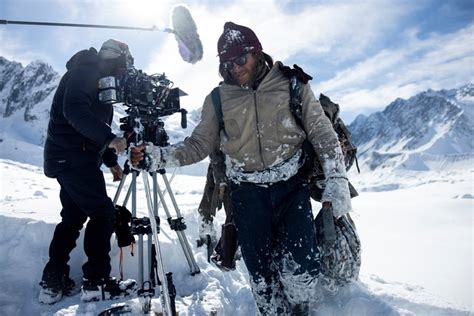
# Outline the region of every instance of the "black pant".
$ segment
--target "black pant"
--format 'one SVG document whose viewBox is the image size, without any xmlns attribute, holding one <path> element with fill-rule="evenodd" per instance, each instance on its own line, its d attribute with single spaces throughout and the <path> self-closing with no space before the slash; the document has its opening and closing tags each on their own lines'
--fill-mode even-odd
<svg viewBox="0 0 474 316">
<path fill-rule="evenodd" d="M 314 293 L 319 271 L 319 253 L 317 249 L 307 182 L 299 176 L 295 176 L 286 181 L 282 181 L 268 186 L 264 186 L 250 183 L 232 184 L 231 196 L 234 209 L 234 219 L 244 261 L 249 272 L 252 290 L 260 313 L 265 315 L 282 314 L 293 314 L 294 310 L 307 305 Z"/>
<path fill-rule="evenodd" d="M 89 218 L 85 231 L 84 242 L 84 248 L 88 261 L 82 266 L 84 277 L 88 279 L 108 278 L 111 270 L 109 254 L 110 250 L 110 239 L 113 232 L 113 225 L 115 213 L 112 201 L 107 195 L 105 182 L 103 174 L 98 166 L 93 165 L 80 168 L 72 168 L 64 170 L 58 175 L 57 179 L 61 187 L 60 198 L 62 205 L 61 217 L 62 221 L 57 225 L 50 245 L 49 252 L 50 259 L 45 268 L 43 276 L 47 273 L 62 273 L 69 270 L 67 263 L 69 259 L 69 255 L 76 245 L 76 241 L 85 221 Z"/>
</svg>

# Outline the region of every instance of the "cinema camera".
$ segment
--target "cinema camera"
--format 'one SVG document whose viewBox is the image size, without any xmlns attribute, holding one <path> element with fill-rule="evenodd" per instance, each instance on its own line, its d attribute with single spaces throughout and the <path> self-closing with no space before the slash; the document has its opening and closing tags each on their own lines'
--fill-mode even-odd
<svg viewBox="0 0 474 316">
<path fill-rule="evenodd" d="M 161 118 L 181 111 L 181 124 L 182 128 L 186 128 L 187 122 L 186 117 L 187 111 L 180 108 L 179 96 L 187 95 L 178 88 L 173 88 L 173 83 L 163 74 L 148 75 L 132 66 L 127 68 L 124 75 L 120 78 L 112 76 L 99 79 L 99 101 L 106 103 L 122 103 L 126 110 L 127 116 L 120 118 L 120 129 L 124 131 L 124 135 L 129 143 L 139 144 L 143 142 L 150 142 L 158 146 L 167 146 L 169 138 L 164 128 L 164 124 Z M 142 164 L 138 166 L 141 169 L 148 170 L 149 166 L 149 161 L 146 156 Z"/>
</svg>

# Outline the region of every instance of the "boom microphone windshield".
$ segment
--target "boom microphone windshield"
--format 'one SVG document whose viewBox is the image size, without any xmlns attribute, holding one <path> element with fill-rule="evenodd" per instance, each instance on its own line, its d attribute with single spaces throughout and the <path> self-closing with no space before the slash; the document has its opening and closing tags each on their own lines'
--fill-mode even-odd
<svg viewBox="0 0 474 316">
<path fill-rule="evenodd" d="M 193 64 L 202 59 L 203 53 L 202 44 L 199 37 L 195 23 L 188 9 L 183 6 L 178 6 L 173 9 L 172 20 L 173 29 L 178 45 L 180 54 L 183 59 L 184 60 Z"/>
</svg>

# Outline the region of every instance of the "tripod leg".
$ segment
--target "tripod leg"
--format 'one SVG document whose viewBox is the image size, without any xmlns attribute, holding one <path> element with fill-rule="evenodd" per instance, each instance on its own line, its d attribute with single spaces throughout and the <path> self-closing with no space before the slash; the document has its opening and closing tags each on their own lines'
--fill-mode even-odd
<svg viewBox="0 0 474 316">
<path fill-rule="evenodd" d="M 164 199 L 164 196 L 159 186 L 157 179 L 156 172 L 153 172 L 152 174 L 154 189 L 153 187 L 154 193 L 158 193 L 162 205 L 172 229 L 176 231 L 177 235 L 190 269 L 190 273 L 193 275 L 199 273 L 200 271 L 199 267 L 195 261 L 192 251 L 186 236 L 183 231 L 185 227 L 183 220 L 181 216 L 177 219 L 180 221 L 178 225 L 174 225 L 173 222 L 172 217 L 168 208 L 167 204 Z M 164 182 L 168 184 L 167 190 L 169 195 L 174 197 L 169 185 L 168 181 Z M 178 229 L 173 226 L 182 226 Z M 179 213 L 179 210 L 176 212 Z M 165 177 L 166 180 L 168 179 Z M 184 226 L 184 228 L 181 227 Z"/>
<path fill-rule="evenodd" d="M 153 205 L 150 190 L 147 174 L 143 173 L 143 181 L 144 183 L 150 221 L 156 248 L 156 257 L 159 277 L 161 281 L 161 294 L 163 309 L 165 315 L 172 315 L 171 302 L 171 298 L 170 300 L 168 285 L 166 281 L 167 280 L 163 265 L 162 259 L 161 250 L 158 237 L 158 229 L 156 219 L 153 213 Z"/>
<path fill-rule="evenodd" d="M 185 234 L 184 235 L 184 230 L 177 230 L 177 233 L 184 252 L 189 264 L 192 276 L 197 273 L 200 273 L 200 269 L 196 262 L 193 254 L 188 240 Z M 177 203 L 169 182 L 167 177 L 165 173 L 163 173 L 162 176 L 164 182 L 168 193 L 174 207 L 178 218 L 182 218 L 182 216 Z"/>
<path fill-rule="evenodd" d="M 132 190 L 131 186 L 129 187 L 124 200 L 123 205 L 124 206 L 126 207 L 127 204 L 131 194 L 131 190 Z"/>
<path fill-rule="evenodd" d="M 176 174 L 177 169 L 176 167 L 173 171 L 171 178 L 169 180 L 170 186 Z M 168 192 L 167 189 L 166 189 L 162 192 L 164 198 Z M 156 209 L 158 209 L 161 203 L 161 199 L 156 206 Z M 156 172 L 155 173 L 156 175 Z M 155 186 L 156 188 L 156 185 Z"/>
<path fill-rule="evenodd" d="M 143 284 L 144 280 L 144 276 L 143 267 L 144 267 L 143 258 L 144 253 L 143 250 L 143 234 L 140 234 L 138 238 L 138 259 L 139 277 L 138 284 Z"/>
<path fill-rule="evenodd" d="M 115 195 L 113 201 L 114 206 L 116 205 L 121 192 L 124 184 L 127 177 L 127 174 L 123 174 L 122 178 L 119 184 Z M 126 204 L 126 202 L 124 202 L 124 207 Z"/>
<path fill-rule="evenodd" d="M 132 203 L 132 217 L 136 217 L 137 196 L 136 186 L 137 178 L 137 172 L 133 171 L 132 176 L 132 180 L 130 188 L 131 189 Z"/>
<path fill-rule="evenodd" d="M 132 175 L 132 180 L 129 189 L 127 193 L 127 200 L 130 193 L 132 198 L 132 207 L 131 211 L 132 215 L 132 219 L 136 217 L 137 200 L 137 196 L 136 185 L 138 172 L 133 170 Z M 144 280 L 143 265 L 143 234 L 139 232 L 138 237 L 138 280 L 139 284 L 143 284 Z"/>
</svg>

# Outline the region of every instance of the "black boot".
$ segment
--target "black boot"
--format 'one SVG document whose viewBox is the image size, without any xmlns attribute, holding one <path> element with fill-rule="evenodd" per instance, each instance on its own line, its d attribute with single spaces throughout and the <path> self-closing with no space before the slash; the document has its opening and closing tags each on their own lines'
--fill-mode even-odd
<svg viewBox="0 0 474 316">
<path fill-rule="evenodd" d="M 73 295 L 77 293 L 75 283 L 69 276 L 69 265 L 62 271 L 55 270 L 50 267 L 52 266 L 47 264 L 44 270 L 42 280 L 40 284 L 41 287 L 39 295 L 39 302 L 45 304 L 53 304 L 61 300 L 63 296 L 69 296 Z"/>
<path fill-rule="evenodd" d="M 116 299 L 124 297 L 132 294 L 137 291 L 137 285 L 136 280 L 130 279 L 123 281 L 119 281 L 114 278 L 110 278 L 106 280 L 102 279 L 94 280 L 83 279 L 83 284 L 81 290 L 81 300 L 84 302 L 98 301 L 103 300 Z"/>
</svg>

